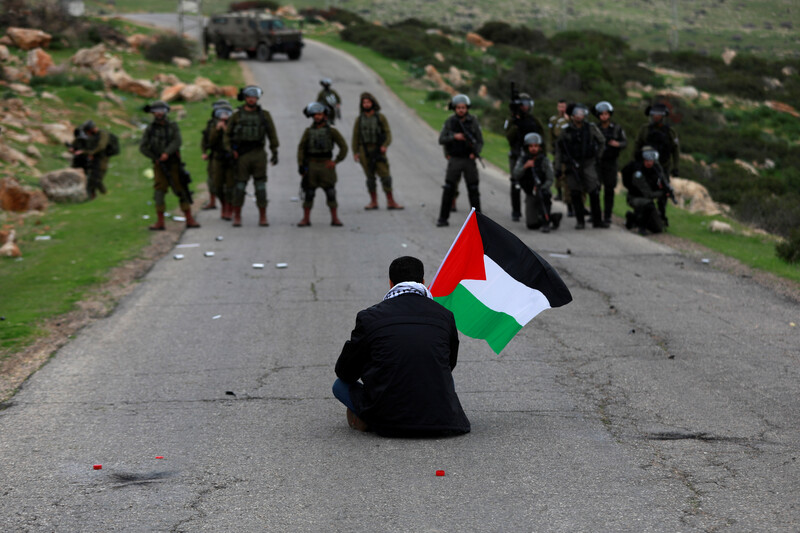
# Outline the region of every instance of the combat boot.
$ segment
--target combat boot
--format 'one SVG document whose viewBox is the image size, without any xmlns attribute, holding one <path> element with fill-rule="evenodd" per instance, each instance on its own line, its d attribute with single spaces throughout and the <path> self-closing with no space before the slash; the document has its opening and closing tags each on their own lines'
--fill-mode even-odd
<svg viewBox="0 0 800 533">
<path fill-rule="evenodd" d="M 157 211 L 157 220 L 155 224 L 149 226 L 149 230 L 157 231 L 166 229 L 165 224 L 164 211 Z"/>
<path fill-rule="evenodd" d="M 212 210 L 217 208 L 216 203 L 216 198 L 214 194 L 211 194 L 209 200 L 206 204 L 202 206 L 201 210 Z"/>
<path fill-rule="evenodd" d="M 377 196 L 377 192 L 369 192 L 371 200 L 369 204 L 368 204 L 363 208 L 366 210 L 374 210 L 378 209 Z"/>
<path fill-rule="evenodd" d="M 224 220 L 231 220 L 230 212 L 231 208 L 230 204 L 224 201 L 221 201 L 221 219 Z"/>
<path fill-rule="evenodd" d="M 337 208 L 333 207 L 330 208 L 331 216 L 331 226 L 343 226 L 343 224 L 337 215 Z"/>
<path fill-rule="evenodd" d="M 186 228 L 201 228 L 200 224 L 194 219 L 192 214 L 191 209 L 183 210 L 186 220 Z"/>
<path fill-rule="evenodd" d="M 311 225 L 310 218 L 311 207 L 304 207 L 303 210 L 304 214 L 303 219 L 296 225 L 299 227 L 306 227 Z"/>
<path fill-rule="evenodd" d="M 242 225 L 241 218 L 241 214 L 242 206 L 235 206 L 233 209 L 233 219 L 232 226 L 235 227 L 239 227 Z"/>
<path fill-rule="evenodd" d="M 397 204 L 393 198 L 393 194 L 391 191 L 387 192 L 386 191 L 387 205 L 387 209 L 392 210 L 403 210 L 404 206 Z"/>
<path fill-rule="evenodd" d="M 259 226 L 265 227 L 270 225 L 268 224 L 266 213 L 266 207 L 260 207 L 258 208 L 259 214 Z"/>
</svg>

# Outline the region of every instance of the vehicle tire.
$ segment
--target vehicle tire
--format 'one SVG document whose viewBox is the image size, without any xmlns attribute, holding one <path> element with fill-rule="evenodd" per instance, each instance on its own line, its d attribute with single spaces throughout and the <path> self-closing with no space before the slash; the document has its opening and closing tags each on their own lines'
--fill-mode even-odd
<svg viewBox="0 0 800 533">
<path fill-rule="evenodd" d="M 301 49 L 297 48 L 292 50 L 288 53 L 288 58 L 291 60 L 298 60 L 301 56 Z"/>
<path fill-rule="evenodd" d="M 249 59 L 253 59 L 256 58 L 257 52 L 255 51 L 247 50 L 246 52 L 247 56 Z"/>
<path fill-rule="evenodd" d="M 263 62 L 271 60 L 272 56 L 268 46 L 264 43 L 260 43 L 256 50 L 256 56 L 258 60 Z"/>
<path fill-rule="evenodd" d="M 218 58 L 223 59 L 229 59 L 230 55 L 230 49 L 225 42 L 220 40 L 216 42 L 215 46 Z"/>
</svg>

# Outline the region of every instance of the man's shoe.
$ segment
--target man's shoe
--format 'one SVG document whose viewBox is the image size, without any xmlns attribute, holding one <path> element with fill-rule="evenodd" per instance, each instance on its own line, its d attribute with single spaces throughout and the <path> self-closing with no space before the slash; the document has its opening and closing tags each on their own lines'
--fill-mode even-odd
<svg viewBox="0 0 800 533">
<path fill-rule="evenodd" d="M 581 230 L 585 229 L 585 223 L 577 223 L 575 227 L 576 230 Z"/>
<path fill-rule="evenodd" d="M 362 420 L 351 410 L 347 407 L 346 418 L 347 416 L 348 425 L 353 429 L 364 432 L 367 431 L 368 427 L 366 423 Z"/>
<path fill-rule="evenodd" d="M 592 225 L 593 228 L 607 229 L 610 228 L 610 224 L 607 222 L 603 221 L 599 221 L 597 222 L 593 222 Z"/>
<path fill-rule="evenodd" d="M 521 218 L 521 214 L 516 213 L 512 213 L 511 217 L 513 222 L 519 222 Z"/>
<path fill-rule="evenodd" d="M 443 219 L 438 219 L 436 225 L 438 227 L 445 227 L 449 226 L 449 222 L 447 220 Z"/>
</svg>

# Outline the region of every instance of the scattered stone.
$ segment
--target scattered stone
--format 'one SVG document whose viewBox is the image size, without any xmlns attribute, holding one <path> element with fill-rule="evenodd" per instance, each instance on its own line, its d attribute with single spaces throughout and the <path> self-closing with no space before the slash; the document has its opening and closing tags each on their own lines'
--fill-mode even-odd
<svg viewBox="0 0 800 533">
<path fill-rule="evenodd" d="M 27 65 L 31 72 L 35 76 L 45 76 L 50 68 L 54 66 L 53 58 L 41 48 L 36 48 L 29 51 L 27 55 Z"/>
<path fill-rule="evenodd" d="M 458 87 L 464 85 L 464 80 L 462 76 L 461 72 L 456 66 L 451 66 L 448 71 L 444 76 L 452 85 Z"/>
<path fill-rule="evenodd" d="M 486 85 L 482 84 L 481 85 L 477 93 L 479 97 L 483 99 L 487 99 L 489 95 L 488 89 Z"/>
<path fill-rule="evenodd" d="M 132 79 L 126 72 L 124 77 L 119 78 L 117 88 L 122 91 L 131 93 L 144 98 L 151 99 L 156 98 L 158 92 L 154 84 L 147 80 L 142 80 Z"/>
<path fill-rule="evenodd" d="M 179 57 L 173 57 L 172 60 L 172 64 L 179 68 L 188 68 L 192 65 L 191 61 L 187 58 Z"/>
<path fill-rule="evenodd" d="M 109 59 L 106 55 L 107 51 L 105 44 L 101 43 L 93 47 L 81 49 L 76 52 L 70 59 L 73 65 L 90 68 L 94 70 L 96 66 L 103 64 Z"/>
<path fill-rule="evenodd" d="M 47 199 L 44 193 L 40 190 L 34 190 L 24 187 L 13 177 L 0 178 L 0 209 L 16 212 L 24 212 L 33 210 L 44 211 L 47 206 Z"/>
<path fill-rule="evenodd" d="M 800 113 L 794 108 L 790 105 L 781 102 L 775 101 L 766 101 L 765 104 L 768 107 L 772 109 L 780 112 L 787 113 L 797 118 L 800 118 Z"/>
<path fill-rule="evenodd" d="M 208 95 L 215 95 L 219 94 L 219 87 L 215 84 L 209 79 L 204 77 L 199 76 L 194 79 L 193 84 L 198 86 L 202 88 Z"/>
<path fill-rule="evenodd" d="M 235 86 L 225 85 L 227 86 L 218 86 L 219 91 L 218 95 L 223 96 L 227 98 L 235 98 L 238 93 L 238 88 Z"/>
<path fill-rule="evenodd" d="M 158 73 L 153 79 L 153 81 L 159 83 L 167 85 L 176 85 L 181 83 L 181 80 L 175 75 L 171 73 Z"/>
<path fill-rule="evenodd" d="M 485 51 L 487 48 L 492 46 L 493 44 L 492 42 L 487 40 L 478 34 L 473 32 L 469 32 L 466 36 L 466 41 L 471 44 Z"/>
<path fill-rule="evenodd" d="M 20 28 L 10 27 L 6 29 L 6 34 L 11 40 L 14 45 L 23 50 L 30 50 L 36 48 L 47 48 L 53 36 L 37 29 Z"/>
<path fill-rule="evenodd" d="M 74 127 L 68 123 L 53 123 L 49 124 L 43 124 L 42 129 L 46 135 L 58 143 L 61 144 L 72 142 L 74 135 Z"/>
<path fill-rule="evenodd" d="M 443 54 L 440 52 L 436 52 L 434 55 L 435 59 L 441 63 L 443 63 L 445 62 L 445 58 Z"/>
<path fill-rule="evenodd" d="M 288 5 L 279 7 L 275 12 L 275 16 L 276 15 L 283 18 L 298 18 L 299 14 L 297 10 L 293 5 Z"/>
<path fill-rule="evenodd" d="M 148 47 L 150 44 L 154 42 L 154 38 L 143 34 L 138 33 L 130 36 L 126 39 L 129 46 L 135 50 L 133 51 L 138 51 L 139 49 Z"/>
<path fill-rule="evenodd" d="M 785 66 L 781 71 L 783 75 L 788 77 L 796 75 L 798 72 L 796 68 L 791 66 Z"/>
<path fill-rule="evenodd" d="M 436 68 L 432 65 L 426 65 L 424 69 L 425 73 L 425 78 L 433 83 L 437 89 L 446 92 L 452 96 L 458 92 L 446 82 Z"/>
<path fill-rule="evenodd" d="M 7 145 L 0 143 L 0 161 L 2 161 L 10 164 L 21 163 L 29 167 L 33 167 L 35 165 L 35 161 L 21 153 L 21 152 Z"/>
<path fill-rule="evenodd" d="M 723 51 L 723 52 L 721 56 L 722 59 L 725 64 L 729 66 L 737 55 L 737 51 L 727 48 Z"/>
<path fill-rule="evenodd" d="M 197 102 L 206 99 L 208 95 L 205 90 L 201 87 L 197 85 L 193 84 L 186 85 L 181 91 L 180 95 L 182 99 L 188 102 Z"/>
<path fill-rule="evenodd" d="M 40 177 L 39 183 L 45 195 L 52 201 L 58 203 L 76 203 L 86 201 L 88 197 L 86 190 L 87 179 L 82 169 L 65 168 L 65 169 L 49 172 Z"/>
<path fill-rule="evenodd" d="M 710 231 L 717 233 L 734 233 L 733 227 L 729 224 L 721 221 L 713 220 L 709 225 Z"/>
<path fill-rule="evenodd" d="M 26 97 L 31 97 L 35 96 L 35 92 L 30 86 L 20 83 L 9 83 L 9 88 L 20 95 Z"/>
<path fill-rule="evenodd" d="M 165 102 L 170 102 L 175 100 L 179 98 L 182 90 L 187 86 L 183 83 L 178 83 L 178 84 L 167 87 L 163 89 L 160 95 L 160 99 Z"/>
<path fill-rule="evenodd" d="M 4 45 L 0 45 L 0 61 L 6 61 L 10 58 L 10 53 L 7 46 Z"/>
<path fill-rule="evenodd" d="M 0 256 L 7 257 L 21 257 L 22 255 L 20 250 L 16 243 L 16 239 L 15 230 L 11 229 L 4 243 L 0 248 Z"/>
<path fill-rule="evenodd" d="M 759 176 L 759 172 L 755 166 L 740 159 L 735 159 L 734 162 L 736 165 L 745 170 L 749 173 L 755 176 Z"/>
<path fill-rule="evenodd" d="M 57 102 L 62 102 L 61 98 L 60 98 L 56 95 L 47 91 L 43 91 L 40 93 L 40 97 L 44 99 L 51 100 Z"/>
<path fill-rule="evenodd" d="M 706 187 L 696 182 L 687 179 L 672 177 L 670 182 L 674 189 L 678 205 L 684 206 L 690 213 L 699 213 L 709 215 L 721 214 L 727 211 L 726 207 L 713 201 Z"/>
<path fill-rule="evenodd" d="M 769 90 L 776 90 L 782 88 L 783 86 L 782 82 L 779 79 L 770 77 L 762 77 L 765 87 Z"/>
<path fill-rule="evenodd" d="M 35 145 L 28 145 L 26 148 L 26 154 L 36 159 L 40 159 L 42 158 L 42 154 L 41 153 Z"/>
</svg>

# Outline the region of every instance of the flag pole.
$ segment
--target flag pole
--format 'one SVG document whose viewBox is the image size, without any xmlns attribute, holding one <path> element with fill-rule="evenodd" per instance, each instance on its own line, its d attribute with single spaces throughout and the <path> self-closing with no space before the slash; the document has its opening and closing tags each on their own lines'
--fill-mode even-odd
<svg viewBox="0 0 800 533">
<path fill-rule="evenodd" d="M 442 267 L 445 263 L 457 241 L 464 230 L 468 222 L 472 216 L 475 212 L 474 206 L 471 210 L 462 226 L 444 258 L 440 264 L 433 279 L 430 283 L 428 287 L 429 291 L 434 284 L 440 272 Z"/>
</svg>

